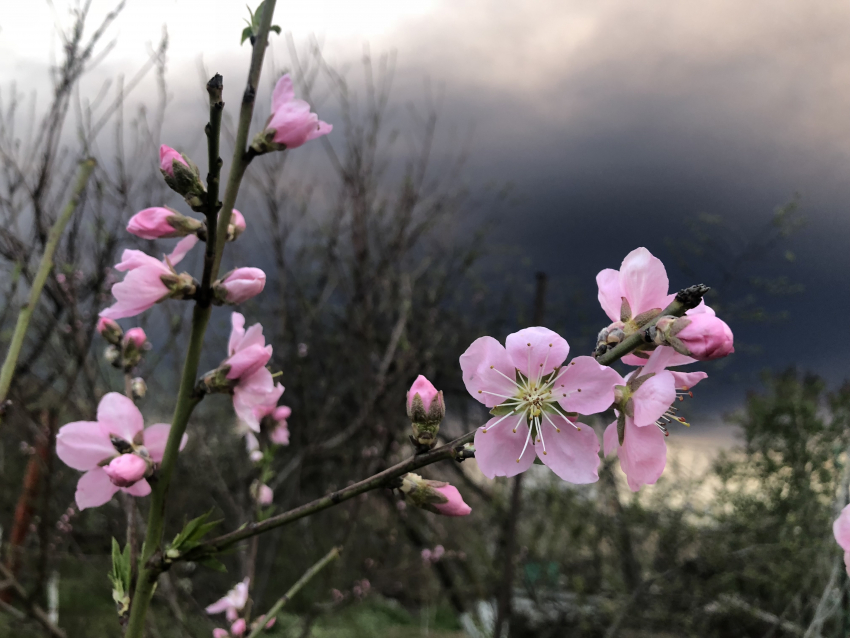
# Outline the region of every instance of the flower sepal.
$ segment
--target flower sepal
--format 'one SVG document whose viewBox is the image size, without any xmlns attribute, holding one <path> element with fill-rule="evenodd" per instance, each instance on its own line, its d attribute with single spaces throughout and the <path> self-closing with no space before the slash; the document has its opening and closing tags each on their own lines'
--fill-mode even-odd
<svg viewBox="0 0 850 638">
<path fill-rule="evenodd" d="M 171 173 L 161 168 L 162 175 L 167 185 L 173 190 L 182 196 L 188 205 L 196 212 L 204 212 L 206 191 L 200 176 L 200 172 L 197 166 L 187 155 L 181 153 L 182 162 L 175 157 L 171 163 Z"/>
</svg>

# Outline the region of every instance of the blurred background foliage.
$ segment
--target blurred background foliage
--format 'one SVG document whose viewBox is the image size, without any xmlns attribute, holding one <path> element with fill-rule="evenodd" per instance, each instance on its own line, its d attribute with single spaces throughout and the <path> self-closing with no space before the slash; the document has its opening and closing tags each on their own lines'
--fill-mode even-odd
<svg viewBox="0 0 850 638">
<path fill-rule="evenodd" d="M 264 612 L 330 546 L 344 545 L 343 558 L 321 573 L 288 607 L 267 635 L 347 638 L 379 636 L 492 636 L 498 595 L 511 591 L 510 636 L 846 636 L 850 630 L 850 590 L 830 524 L 848 498 L 850 386 L 830 391 L 816 376 L 790 370 L 754 379 L 735 379 L 753 390 L 743 410 L 723 418 L 721 437 L 740 436 L 708 465 L 688 465 L 688 437 L 672 432 L 669 469 L 655 487 L 634 495 L 627 490 L 614 457 L 603 460 L 598 484 L 575 487 L 534 466 L 523 484 L 519 512 L 511 502 L 510 481 L 485 481 L 473 461 L 427 467 L 426 475 L 456 484 L 474 511 L 468 519 L 448 519 L 406 507 L 395 494 L 375 492 L 263 536 L 222 558 L 228 573 L 180 563 L 160 579 L 148 633 L 154 637 L 207 637 L 218 623 L 202 609 L 250 574 L 254 615 Z M 169 536 L 186 520 L 212 509 L 223 533 L 270 512 L 253 506 L 248 487 L 263 472 L 275 493 L 273 511 L 281 512 L 381 470 L 411 453 L 403 396 L 416 374 L 426 374 L 445 394 L 449 412 L 440 436 L 447 441 L 481 424 L 484 412 L 465 395 L 456 359 L 472 340 L 486 333 L 500 338 L 531 321 L 534 276 L 508 248 L 483 244 L 488 226 L 469 229 L 469 212 L 512 206 L 507 189 L 471 194 L 462 178 L 466 147 L 435 157 L 433 142 L 439 132 L 439 98 L 427 95 L 400 120 L 392 99 L 393 57 L 365 58 L 361 69 L 342 73 L 327 65 L 315 41 L 300 49 L 289 39 L 289 61 L 301 96 L 314 103 L 335 99 L 344 115 L 333 143 L 318 141 L 333 171 L 321 180 L 293 169 L 289 152 L 263 158 L 251 167 L 249 188 L 239 203 L 250 226 L 226 259 L 263 267 L 269 275 L 266 292 L 239 310 L 264 326 L 292 410 L 290 446 L 273 448 L 259 465 L 250 463 L 226 397 L 210 397 L 195 411 L 169 503 Z M 44 111 L 26 111 L 14 92 L 0 105 L 0 256 L 4 302 L 0 312 L 0 337 L 7 340 L 76 159 L 90 154 L 100 160 L 94 183 L 64 240 L 21 359 L 0 436 L 0 523 L 3 560 L 37 603 L 56 614 L 69 636 L 120 636 L 108 582 L 110 538 L 125 539 L 128 507 L 146 511 L 131 499 L 79 513 L 72 500 L 78 475 L 53 457 L 55 432 L 65 422 L 90 418 L 102 394 L 123 387 L 120 375 L 105 364 L 94 327 L 97 311 L 108 303 L 118 249 L 130 244 L 158 254 L 166 247 L 128 237 L 122 227 L 137 209 L 174 202 L 155 169 L 167 99 L 164 71 L 167 37 L 152 52 L 140 74 L 155 74 L 161 91 L 155 101 L 125 114 L 125 100 L 134 83 L 117 82 L 91 103 L 71 99 L 85 66 L 100 50 L 98 29 L 90 42 L 83 37 L 86 12 L 80 9 L 65 35 L 64 60 L 56 66 L 55 92 Z M 681 275 L 716 286 L 712 304 L 737 321 L 765 320 L 764 304 L 799 287 L 787 278 L 766 277 L 751 265 L 772 251 L 794 260 L 785 242 L 803 220 L 796 200 L 774 212 L 765 229 L 751 236 L 729 230 L 714 216 L 698 216 L 670 248 Z M 183 350 L 187 305 L 172 301 L 139 318 L 154 346 L 137 370 L 150 389 L 140 404 L 148 423 L 167 419 Z M 545 299 L 545 324 L 562 331 L 577 353 L 588 351 L 603 318 L 568 282 L 550 282 Z M 42 636 L 6 587 L 0 594 L 0 635 Z M 211 369 L 224 357 L 229 315 L 218 310 L 203 361 Z M 506 520 L 516 519 L 515 557 L 506 556 Z M 512 584 L 503 578 L 506 560 L 516 561 Z M 422 556 L 442 546 L 439 561 Z"/>
</svg>

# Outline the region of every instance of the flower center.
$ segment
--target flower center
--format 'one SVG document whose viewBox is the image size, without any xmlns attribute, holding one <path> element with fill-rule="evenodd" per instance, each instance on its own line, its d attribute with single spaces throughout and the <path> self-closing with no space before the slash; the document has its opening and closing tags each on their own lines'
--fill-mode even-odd
<svg viewBox="0 0 850 638">
<path fill-rule="evenodd" d="M 655 423 L 665 436 L 669 436 L 669 432 L 666 426 L 674 420 L 683 424 L 688 427 L 691 425 L 682 417 L 677 415 L 678 409 L 672 404 L 659 419 Z M 686 385 L 681 388 L 676 388 L 677 401 L 683 401 L 686 396 L 693 397 L 693 393 Z"/>
</svg>

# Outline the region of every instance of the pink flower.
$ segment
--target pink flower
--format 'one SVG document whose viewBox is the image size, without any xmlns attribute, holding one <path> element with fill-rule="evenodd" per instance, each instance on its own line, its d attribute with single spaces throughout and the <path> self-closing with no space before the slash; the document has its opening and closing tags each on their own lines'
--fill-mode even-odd
<svg viewBox="0 0 850 638">
<path fill-rule="evenodd" d="M 142 349 L 147 341 L 146 335 L 143 329 L 139 327 L 128 329 L 124 337 L 124 341 L 125 345 L 132 344 L 136 349 Z"/>
<path fill-rule="evenodd" d="M 161 207 L 151 207 L 143 210 L 135 214 L 129 221 L 127 227 L 128 232 L 144 239 L 154 239 L 176 237 L 181 237 L 187 234 L 178 230 L 168 222 L 175 217 L 175 213 L 167 208 Z"/>
<path fill-rule="evenodd" d="M 673 323 L 673 332 L 679 326 L 684 324 L 684 328 L 675 333 L 675 338 L 681 342 L 689 355 L 697 360 L 710 360 L 724 357 L 734 352 L 733 337 L 732 331 L 726 323 L 712 314 L 706 313 L 689 315 L 678 319 Z"/>
<path fill-rule="evenodd" d="M 465 516 L 471 514 L 471 509 L 464 501 L 457 488 L 451 485 L 432 488 L 436 491 L 448 499 L 448 503 L 438 503 L 434 504 L 435 509 L 441 514 L 447 516 Z"/>
<path fill-rule="evenodd" d="M 107 465 L 102 468 L 114 485 L 123 488 L 130 487 L 145 477 L 145 475 L 149 468 L 148 463 L 138 455 L 134 454 L 121 454 L 114 459 Z"/>
<path fill-rule="evenodd" d="M 850 576 L 850 505 L 846 505 L 842 510 L 839 516 L 833 523 L 833 531 L 835 539 L 844 551 L 844 559 L 846 570 Z"/>
<path fill-rule="evenodd" d="M 233 209 L 231 215 L 231 219 L 228 228 L 228 240 L 232 241 L 238 238 L 246 229 L 246 222 L 244 217 L 239 210 Z"/>
<path fill-rule="evenodd" d="M 274 496 L 273 491 L 268 485 L 260 484 L 258 489 L 257 500 L 258 504 L 266 506 L 272 504 Z"/>
<path fill-rule="evenodd" d="M 562 366 L 569 352 L 567 341 L 552 331 L 542 327 L 532 327 L 507 336 L 505 347 L 491 337 L 478 338 L 460 358 L 464 383 L 472 396 L 491 409 L 495 416 L 475 434 L 476 459 L 483 474 L 488 477 L 516 475 L 528 469 L 537 457 L 561 478 L 574 483 L 589 483 L 597 480 L 599 442 L 592 428 L 576 423 L 570 413 L 592 414 L 606 410 L 614 400 L 614 386 L 622 381 L 618 373 L 599 364 L 591 357 L 576 357 L 567 366 Z M 527 454 L 529 442 L 535 451 Z"/>
<path fill-rule="evenodd" d="M 250 578 L 245 578 L 242 582 L 238 583 L 221 599 L 210 605 L 205 608 L 206 613 L 211 615 L 225 612 L 227 620 L 231 622 L 236 621 L 238 614 L 247 604 L 249 593 Z"/>
<path fill-rule="evenodd" d="M 665 369 L 679 355 L 669 347 L 660 347 L 653 352 L 645 366 L 634 371 L 618 388 L 619 397 L 616 412 L 624 421 L 625 430 L 623 445 L 619 445 L 617 422 L 611 423 L 604 432 L 603 443 L 605 456 L 616 450 L 621 468 L 626 475 L 631 491 L 637 491 L 644 485 L 654 484 L 661 475 L 666 465 L 666 429 L 663 423 L 679 420 L 672 405 L 679 397 L 677 390 L 684 393 L 707 376 L 704 372 L 692 372 L 688 373 L 669 371 Z M 634 391 L 631 386 L 638 385 L 639 379 L 647 377 Z"/>
<path fill-rule="evenodd" d="M 134 457 L 145 463 L 145 457 L 154 463 L 161 462 L 171 425 L 159 423 L 145 429 L 142 414 L 130 399 L 118 393 L 105 394 L 98 405 L 97 420 L 93 422 L 83 421 L 70 423 L 60 428 L 56 442 L 57 455 L 68 466 L 85 472 L 78 482 L 75 498 L 80 509 L 99 506 L 107 502 L 120 489 L 134 496 L 146 496 L 152 490 L 146 479 L 138 475 L 142 465 L 133 458 L 124 459 L 120 457 Z M 181 450 L 188 438 L 184 435 L 181 445 Z M 107 464 L 112 468 L 108 471 L 103 466 Z M 117 478 L 111 479 L 110 471 Z"/>
<path fill-rule="evenodd" d="M 277 406 L 271 415 L 272 419 L 276 424 L 270 435 L 270 440 L 277 445 L 289 445 L 289 436 L 287 420 L 291 414 L 291 409 L 287 406 Z"/>
<path fill-rule="evenodd" d="M 164 144 L 160 148 L 160 168 L 171 177 L 174 178 L 173 162 L 176 161 L 188 167 L 188 165 L 182 157 L 181 154 L 174 149 Z"/>
<path fill-rule="evenodd" d="M 421 551 L 421 556 L 422 560 L 426 562 L 430 562 L 432 554 L 430 549 L 426 548 Z"/>
<path fill-rule="evenodd" d="M 213 638 L 229 638 L 230 635 L 228 631 L 222 628 L 214 628 L 213 631 Z"/>
<path fill-rule="evenodd" d="M 414 382 L 407 394 L 407 401 L 408 409 L 412 411 L 414 398 L 418 394 L 422 400 L 425 410 L 427 411 L 433 400 L 439 396 L 439 392 L 427 378 L 420 374 Z"/>
<path fill-rule="evenodd" d="M 278 81 L 273 92 L 271 108 L 272 113 L 266 127 L 266 131 L 274 131 L 273 142 L 283 145 L 288 149 L 296 148 L 311 140 L 327 134 L 333 130 L 331 125 L 319 120 L 316 114 L 310 112 L 310 105 L 303 100 L 295 99 L 292 81 L 289 74 L 285 74 Z"/>
<path fill-rule="evenodd" d="M 266 346 L 261 324 L 252 325 L 246 332 L 244 316 L 239 313 L 232 313 L 232 330 L 228 350 L 230 357 L 223 363 L 232 366 L 226 378 L 239 380 L 233 390 L 233 403 L 237 415 L 252 431 L 259 432 L 261 419 L 274 409 L 284 390 L 283 385 L 275 383 L 271 374 L 265 366 L 272 354 L 272 346 Z"/>
<path fill-rule="evenodd" d="M 445 548 L 441 545 L 437 545 L 434 549 L 432 553 L 431 560 L 435 562 L 441 559 L 445 553 Z"/>
<path fill-rule="evenodd" d="M 246 630 L 247 626 L 246 622 L 244 618 L 238 618 L 231 626 L 230 632 L 232 636 L 241 636 Z"/>
<path fill-rule="evenodd" d="M 242 267 L 234 270 L 214 284 L 214 293 L 219 302 L 230 304 L 240 304 L 252 298 L 262 292 L 266 281 L 266 275 L 261 269 L 249 267 Z"/>
<path fill-rule="evenodd" d="M 116 303 L 101 312 L 99 316 L 114 319 L 135 316 L 174 294 L 187 291 L 191 284 L 191 277 L 187 275 L 177 275 L 172 266 L 178 264 L 198 241 L 197 236 L 191 235 L 179 241 L 173 252 L 161 262 L 139 250 L 125 250 L 122 256 L 122 261 L 114 267 L 120 271 L 129 271 L 123 281 L 115 284 L 112 288 L 112 293 L 116 299 Z M 162 280 L 174 281 L 173 289 Z"/>
</svg>

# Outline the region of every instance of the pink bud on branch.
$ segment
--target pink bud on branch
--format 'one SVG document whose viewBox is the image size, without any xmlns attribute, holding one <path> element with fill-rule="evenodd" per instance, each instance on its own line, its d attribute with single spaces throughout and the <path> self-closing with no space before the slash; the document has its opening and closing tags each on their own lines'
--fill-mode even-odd
<svg viewBox="0 0 850 638">
<path fill-rule="evenodd" d="M 446 482 L 425 479 L 416 473 L 409 473 L 402 477 L 402 483 L 399 489 L 408 501 L 417 507 L 446 516 L 464 516 L 471 513 L 471 509 L 464 501 L 458 490 L 453 486 Z"/>
<path fill-rule="evenodd" d="M 257 268 L 244 267 L 233 270 L 221 279 L 214 283 L 213 288 L 215 299 L 218 303 L 234 305 L 243 303 L 262 292 L 266 281 L 265 273 Z"/>
<path fill-rule="evenodd" d="M 144 239 L 155 239 L 181 237 L 196 233 L 204 225 L 199 221 L 166 207 L 151 207 L 143 210 L 135 214 L 129 221 L 127 227 L 128 232 Z"/>
<path fill-rule="evenodd" d="M 432 449 L 437 441 L 440 424 L 445 414 L 445 407 L 442 391 L 438 391 L 426 377 L 419 375 L 412 385 L 407 394 L 407 413 L 412 425 L 414 443 L 423 450 Z"/>
<path fill-rule="evenodd" d="M 332 126 L 320 120 L 315 113 L 311 113 L 309 104 L 305 101 L 295 98 L 292 80 L 288 73 L 278 80 L 273 92 L 270 117 L 266 124 L 265 130 L 255 136 L 251 146 L 252 150 L 259 154 L 275 151 L 296 148 L 309 141 L 328 134 L 333 130 Z"/>
</svg>

